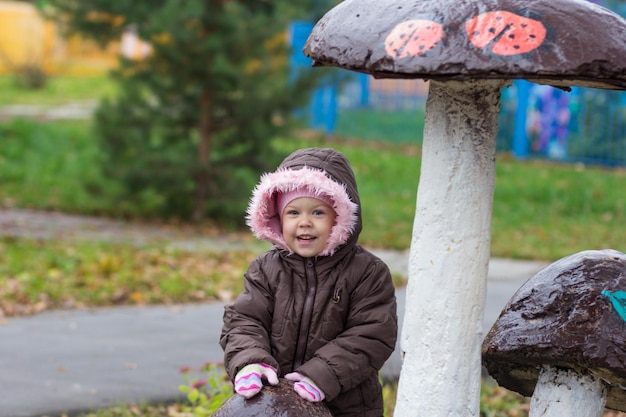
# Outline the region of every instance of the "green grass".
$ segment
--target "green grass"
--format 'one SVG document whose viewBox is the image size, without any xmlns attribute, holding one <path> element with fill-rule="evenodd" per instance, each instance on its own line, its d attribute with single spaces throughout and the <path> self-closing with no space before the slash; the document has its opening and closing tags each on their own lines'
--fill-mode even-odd
<svg viewBox="0 0 626 417">
<path fill-rule="evenodd" d="M 533 258 L 553 260 L 581 250 L 611 248 L 626 252 L 626 242 L 623 238 L 622 229 L 626 216 L 626 196 L 621 192 L 626 182 L 626 171 L 622 169 L 605 169 L 580 165 L 558 164 L 537 161 L 519 162 L 504 158 L 497 164 L 497 179 L 492 226 L 492 246 L 497 256 L 517 258 Z"/>
<path fill-rule="evenodd" d="M 96 213 L 100 211 L 104 202 L 109 206 L 103 208 L 110 211 L 110 205 L 116 194 L 116 184 L 109 182 L 101 173 L 99 167 L 99 154 L 91 133 L 91 124 L 87 121 L 60 121 L 48 123 L 39 123 L 27 120 L 16 120 L 12 122 L 0 124 L 0 176 L 2 183 L 0 190 L 0 204 L 5 206 L 32 207 L 44 209 L 55 209 L 73 212 Z"/>
<path fill-rule="evenodd" d="M 79 77 L 57 76 L 59 77 L 49 77 L 45 86 L 41 89 L 27 89 L 17 87 L 16 77 L 9 75 L 0 75 L 0 107 L 8 105 L 23 105 L 54 106 L 73 102 L 98 99 L 115 95 L 117 87 L 112 81 L 105 76 Z"/>
<path fill-rule="evenodd" d="M 330 145 L 344 152 L 351 161 L 358 182 L 362 205 L 364 229 L 361 236 L 362 242 L 370 246 L 397 249 L 408 249 L 410 242 L 413 220 L 415 213 L 415 204 L 420 165 L 420 155 L 418 147 L 377 146 L 373 144 L 365 146 L 355 143 L 336 142 Z"/>
<path fill-rule="evenodd" d="M 626 215 L 626 195 L 620 191 L 626 179 L 626 170 L 534 161 L 520 161 L 500 153 L 497 164 L 497 173 L 492 222 L 492 256 L 552 261 L 581 250 L 607 248 L 626 251 L 626 243 L 621 232 Z M 40 122 L 18 120 L 0 124 L 0 179 L 0 205 L 7 207 L 26 207 L 106 215 L 115 217 L 120 215 L 139 216 L 142 207 L 124 207 L 117 197 L 120 185 L 103 177 L 99 168 L 99 154 L 88 122 Z M 275 140 L 274 145 L 285 154 L 303 146 L 332 146 L 344 152 L 350 160 L 357 176 L 363 207 L 364 227 L 360 242 L 370 246 L 398 249 L 408 249 L 410 242 L 420 170 L 420 150 L 417 146 L 384 144 L 351 140 L 295 139 Z"/>
<path fill-rule="evenodd" d="M 384 140 L 389 143 L 421 145 L 421 142 L 424 120 L 423 108 L 415 110 L 414 109 L 406 110 L 401 109 L 391 110 L 357 109 L 353 110 L 349 109 L 341 110 L 337 116 L 336 127 L 335 131 L 338 136 L 348 136 L 365 140 Z"/>
</svg>

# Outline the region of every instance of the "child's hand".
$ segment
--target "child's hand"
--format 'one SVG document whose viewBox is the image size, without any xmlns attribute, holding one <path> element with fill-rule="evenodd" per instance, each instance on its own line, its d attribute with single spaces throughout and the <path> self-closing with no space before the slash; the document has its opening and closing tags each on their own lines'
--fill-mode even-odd
<svg viewBox="0 0 626 417">
<path fill-rule="evenodd" d="M 248 364 L 238 372 L 235 378 L 235 391 L 239 394 L 248 399 L 260 392 L 263 386 L 262 379 L 264 378 L 272 385 L 276 385 L 279 383 L 276 371 L 275 369 L 268 365 L 263 363 Z"/>
<path fill-rule="evenodd" d="M 285 374 L 285 378 L 295 382 L 294 386 L 294 390 L 303 398 L 311 402 L 319 402 L 324 401 L 325 395 L 319 387 L 309 378 L 299 373 L 295 372 L 293 373 Z"/>
</svg>

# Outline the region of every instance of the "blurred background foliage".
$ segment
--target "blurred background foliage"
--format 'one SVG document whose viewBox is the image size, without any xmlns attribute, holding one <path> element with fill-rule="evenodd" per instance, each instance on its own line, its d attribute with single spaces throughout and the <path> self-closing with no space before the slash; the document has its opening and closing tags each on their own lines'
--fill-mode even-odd
<svg viewBox="0 0 626 417">
<path fill-rule="evenodd" d="M 329 6 L 318 1 L 293 2 L 284 0 L 254 1 L 157 0 L 148 2 L 113 2 L 106 0 L 49 0 L 38 4 L 48 18 L 61 20 L 68 36 L 76 32 L 103 45 L 121 37 L 129 29 L 150 45 L 150 52 L 139 59 L 120 57 L 119 66 L 110 74 L 119 86 L 119 94 L 101 102 L 95 114 L 94 135 L 100 143 L 105 176 L 121 181 L 120 199 L 149 208 L 146 216 L 162 216 L 199 221 L 206 218 L 238 221 L 245 207 L 250 189 L 262 171 L 273 169 L 280 160 L 268 144 L 269 140 L 293 126 L 295 110 L 305 105 L 322 72 L 295 74 L 289 68 L 289 47 L 285 32 L 289 22 L 298 18 L 312 18 L 311 11 Z"/>
</svg>

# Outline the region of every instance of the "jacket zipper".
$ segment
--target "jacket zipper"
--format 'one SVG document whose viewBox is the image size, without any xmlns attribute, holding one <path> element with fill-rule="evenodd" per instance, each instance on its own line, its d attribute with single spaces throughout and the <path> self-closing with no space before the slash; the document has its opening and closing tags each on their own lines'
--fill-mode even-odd
<svg viewBox="0 0 626 417">
<path fill-rule="evenodd" d="M 309 334 L 314 304 L 317 288 L 317 278 L 314 266 L 314 263 L 312 259 L 307 259 L 306 264 L 305 273 L 307 289 L 300 326 L 293 369 L 295 370 L 301 366 L 304 362 L 307 348 Z"/>
</svg>

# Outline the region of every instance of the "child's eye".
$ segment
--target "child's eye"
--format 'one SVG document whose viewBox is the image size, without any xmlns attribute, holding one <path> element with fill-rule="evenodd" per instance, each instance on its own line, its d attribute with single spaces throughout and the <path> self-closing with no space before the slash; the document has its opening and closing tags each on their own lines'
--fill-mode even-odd
<svg viewBox="0 0 626 417">
<path fill-rule="evenodd" d="M 289 210 L 285 213 L 288 215 L 295 216 L 293 215 L 297 215 L 300 213 L 296 210 Z"/>
<path fill-rule="evenodd" d="M 323 210 L 319 209 L 318 210 L 314 210 L 313 213 L 314 215 L 319 216 L 324 215 L 327 213 Z"/>
</svg>

